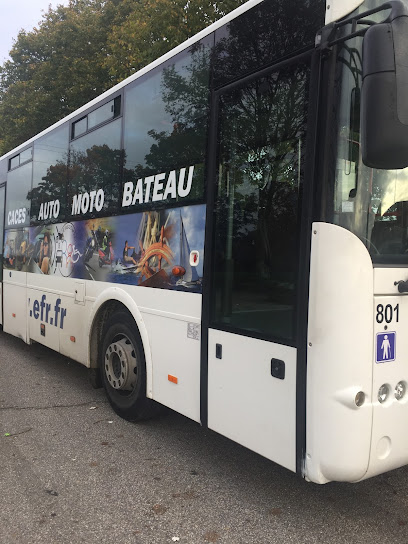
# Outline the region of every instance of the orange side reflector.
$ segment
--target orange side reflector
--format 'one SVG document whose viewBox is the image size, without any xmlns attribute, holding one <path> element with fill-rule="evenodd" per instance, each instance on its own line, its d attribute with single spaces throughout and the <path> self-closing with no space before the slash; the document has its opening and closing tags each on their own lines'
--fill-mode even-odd
<svg viewBox="0 0 408 544">
<path fill-rule="evenodd" d="M 16 316 L 16 314 L 14 313 L 12 313 L 12 317 L 15 318 Z"/>
<path fill-rule="evenodd" d="M 173 383 L 178 384 L 178 378 L 174 376 L 170 375 L 168 375 L 168 380 Z"/>
<path fill-rule="evenodd" d="M 75 336 L 70 336 L 71 343 L 72 342 L 74 342 L 74 344 L 76 340 Z"/>
</svg>

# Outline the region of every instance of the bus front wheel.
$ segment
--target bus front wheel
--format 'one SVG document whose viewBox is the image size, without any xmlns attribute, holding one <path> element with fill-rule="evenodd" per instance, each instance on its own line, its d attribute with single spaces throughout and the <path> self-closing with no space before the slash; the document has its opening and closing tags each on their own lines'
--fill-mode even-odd
<svg viewBox="0 0 408 544">
<path fill-rule="evenodd" d="M 124 312 L 117 312 L 112 315 L 105 324 L 103 331 L 103 342 L 100 354 L 100 367 L 103 383 L 109 402 L 117 414 L 128 421 L 139 421 L 153 416 L 156 411 L 154 401 L 146 397 L 146 370 L 144 352 L 141 340 L 138 334 L 135 323 L 130 315 Z"/>
</svg>

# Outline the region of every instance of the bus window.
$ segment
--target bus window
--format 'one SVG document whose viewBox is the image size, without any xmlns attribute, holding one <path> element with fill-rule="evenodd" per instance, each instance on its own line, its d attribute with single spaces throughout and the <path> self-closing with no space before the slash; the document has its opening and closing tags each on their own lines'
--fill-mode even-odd
<svg viewBox="0 0 408 544">
<path fill-rule="evenodd" d="M 89 130 L 107 121 L 111 120 L 115 117 L 120 113 L 120 106 L 121 98 L 120 96 L 113 100 L 110 101 L 89 113 L 87 117 L 88 119 L 88 130 Z M 115 103 L 117 104 L 115 108 Z"/>
<path fill-rule="evenodd" d="M 296 295 L 299 188 L 302 181 L 305 137 L 309 68 L 303 65 L 295 65 L 222 95 L 220 106 L 221 114 L 219 140 L 218 194 L 216 204 L 216 230 L 213 291 L 215 295 L 213 322 L 222 326 L 248 332 L 255 335 L 293 339 Z"/>
<path fill-rule="evenodd" d="M 7 169 L 11 170 L 20 166 L 32 160 L 32 147 L 29 147 L 18 154 L 9 159 L 9 168 Z"/>
<path fill-rule="evenodd" d="M 0 161 L 0 183 L 3 183 L 7 181 L 8 161 L 7 159 L 3 159 L 1 160 Z"/>
<path fill-rule="evenodd" d="M 19 166 L 20 164 L 20 156 L 18 155 L 15 156 L 9 159 L 9 170 L 11 170 Z"/>
<path fill-rule="evenodd" d="M 0 187 L 0 266 L 0 282 L 3 278 L 3 253 L 4 231 L 4 215 L 5 193 L 5 187 L 4 185 Z"/>
<path fill-rule="evenodd" d="M 73 123 L 72 128 L 72 139 L 76 138 L 86 133 L 88 128 L 88 121 L 87 117 L 83 117 L 83 118 Z"/>
<path fill-rule="evenodd" d="M 7 181 L 6 209 L 5 228 L 15 228 L 29 225 L 30 219 L 30 203 L 28 198 L 32 183 L 32 161 L 25 164 L 8 172 Z"/>
<path fill-rule="evenodd" d="M 24 163 L 32 160 L 32 152 L 33 150 L 31 146 L 30 148 L 29 148 L 25 150 L 20 153 L 20 165 L 24 164 Z"/>
<path fill-rule="evenodd" d="M 263 67 L 279 59 L 292 55 L 314 41 L 317 28 L 323 25 L 322 13 L 325 9 L 324 0 L 314 0 L 313 2 L 278 0 L 260 3 L 255 10 L 250 10 L 219 28 L 215 32 L 214 69 L 214 86 L 218 87 Z M 273 23 L 279 18 L 279 24 Z"/>
<path fill-rule="evenodd" d="M 159 174 L 194 166 L 194 177 L 191 190 L 187 199 L 191 201 L 202 199 L 204 188 L 204 170 L 203 166 L 205 154 L 209 105 L 209 53 L 208 40 L 204 40 L 187 51 L 179 54 L 171 61 L 125 89 L 124 139 L 125 157 L 124 181 L 136 183 L 138 179 Z M 130 205 L 126 211 L 134 211 L 135 205 Z"/>
<path fill-rule="evenodd" d="M 120 182 L 120 172 L 122 155 L 121 146 L 121 128 L 122 118 L 117 119 L 90 132 L 72 141 L 70 145 L 68 198 L 71 208 L 67 213 L 72 219 L 117 213 L 117 208 L 119 200 Z"/>
<path fill-rule="evenodd" d="M 353 98 L 362 86 L 362 38 L 355 38 L 346 42 L 340 51 L 337 60 L 336 101 L 338 105 L 336 111 L 337 119 L 331 125 L 336 132 L 333 136 L 336 145 L 334 176 L 326 197 L 327 219 L 349 230 L 359 237 L 367 248 L 375 264 L 408 263 L 408 168 L 397 170 L 387 170 L 373 169 L 364 165 L 361 158 L 360 136 L 359 123 L 353 123 Z M 357 109 L 354 115 L 359 120 L 359 110 L 357 102 Z"/>
<path fill-rule="evenodd" d="M 31 222 L 57 222 L 63 220 L 65 216 L 67 176 L 68 142 L 68 138 L 69 124 L 67 123 L 35 141 L 34 146 L 33 179 L 33 185 L 29 197 L 31 201 Z"/>
</svg>

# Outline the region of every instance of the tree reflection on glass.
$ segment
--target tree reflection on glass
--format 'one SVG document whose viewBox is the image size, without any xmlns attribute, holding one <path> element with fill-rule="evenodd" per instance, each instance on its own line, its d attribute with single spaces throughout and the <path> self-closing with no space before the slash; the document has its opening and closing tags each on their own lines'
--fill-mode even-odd
<svg viewBox="0 0 408 544">
<path fill-rule="evenodd" d="M 123 155 L 123 151 L 119 149 L 111 149 L 107 144 L 102 145 L 95 145 L 83 151 L 77 150 L 72 150 L 70 155 L 69 174 L 69 202 L 72 202 L 74 195 L 89 193 L 102 189 L 104 192 L 104 201 L 103 212 L 117 213 L 121 187 L 120 180 L 120 169 Z M 96 213 L 94 208 L 93 215 Z"/>
<path fill-rule="evenodd" d="M 49 202 L 58 200 L 60 203 L 60 212 L 57 219 L 59 220 L 63 219 L 65 215 L 66 195 L 67 173 L 67 165 L 66 161 L 59 161 L 54 165 L 50 165 L 47 170 L 46 175 L 42 177 L 41 181 L 27 194 L 27 199 L 31 201 L 31 219 L 34 223 L 39 220 L 39 214 L 41 205 Z M 55 219 L 47 213 L 46 219 L 50 222 Z"/>
<path fill-rule="evenodd" d="M 195 165 L 193 188 L 188 199 L 201 198 L 203 194 L 203 165 L 205 156 L 209 105 L 209 78 L 210 50 L 208 46 L 199 42 L 190 48 L 171 64 L 166 66 L 135 88 L 131 105 L 127 102 L 129 108 L 128 137 L 125 130 L 125 146 L 129 160 L 125 174 L 125 181 L 134 181 L 147 176 Z M 142 99 L 149 90 L 149 97 L 154 97 L 147 106 Z M 135 134 L 142 126 L 149 127 L 145 134 Z M 147 120 L 145 110 L 150 112 Z"/>
<path fill-rule="evenodd" d="M 293 333 L 292 326 L 297 265 L 298 202 L 299 188 L 302 181 L 302 163 L 304 151 L 307 104 L 308 68 L 298 63 L 222 95 L 220 107 L 221 114 L 219 136 L 220 145 L 218 178 L 219 182 L 216 210 L 216 248 L 217 256 L 216 269 L 217 311 L 225 322 L 233 323 L 243 318 L 245 311 L 255 307 L 259 314 L 259 323 L 252 312 L 252 326 L 260 330 L 270 327 L 268 315 L 272 321 L 271 304 L 285 305 L 287 312 L 280 312 L 277 336 L 291 337 Z"/>
<path fill-rule="evenodd" d="M 288 56 L 292 55 L 307 48 L 313 47 L 316 33 L 324 24 L 325 2 L 321 0 L 271 0 L 263 2 L 215 31 L 214 70 L 214 83 L 216 87 L 236 79 Z"/>
</svg>

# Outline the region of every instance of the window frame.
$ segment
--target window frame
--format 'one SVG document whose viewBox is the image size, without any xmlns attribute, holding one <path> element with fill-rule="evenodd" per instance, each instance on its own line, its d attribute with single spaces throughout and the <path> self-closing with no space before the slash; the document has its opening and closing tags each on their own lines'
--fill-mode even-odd
<svg viewBox="0 0 408 544">
<path fill-rule="evenodd" d="M 31 202 L 32 201 L 28 200 L 28 206 L 26 210 L 28 217 L 23 224 L 11 225 L 7 225 L 7 212 L 13 211 L 13 208 L 8 209 L 11 188 L 14 182 L 10 182 L 7 178 L 7 187 L 5 201 L 4 229 L 5 230 L 17 230 L 30 227 L 31 223 Z M 26 161 L 18 167 L 13 168 L 10 172 L 16 172 L 20 166 L 27 166 L 31 164 L 30 187 L 29 192 L 32 188 L 33 176 L 33 160 L 28 160 L 30 161 Z M 19 195 L 21 192 L 21 187 L 19 187 Z"/>
<path fill-rule="evenodd" d="M 208 233 L 205 244 L 206 250 L 206 267 L 207 275 L 204 281 L 210 286 L 205 313 L 209 328 L 237 334 L 248 337 L 272 342 L 292 347 L 300 347 L 304 318 L 303 313 L 307 307 L 307 297 L 304 292 L 308 290 L 308 284 L 305 285 L 300 270 L 307 271 L 308 280 L 308 265 L 310 258 L 310 250 L 305 256 L 303 248 L 308 244 L 307 238 L 310 229 L 305 227 L 305 222 L 309 225 L 312 212 L 312 205 L 305 200 L 313 181 L 309 173 L 314 163 L 314 139 L 309 135 L 314 133 L 317 122 L 317 111 L 314 111 L 313 80 L 316 76 L 316 69 L 313 65 L 313 50 L 309 50 L 291 58 L 271 65 L 256 72 L 218 88 L 213 91 L 213 97 L 211 127 L 211 144 L 208 158 L 210 171 L 209 178 L 215 180 L 208 189 L 211 193 L 207 202 L 208 209 L 206 222 Z M 214 278 L 213 265 L 215 245 L 216 220 L 214 211 L 218 188 L 217 167 L 219 156 L 218 138 L 219 118 L 219 104 L 221 95 L 252 82 L 279 70 L 300 63 L 307 63 L 310 67 L 310 73 L 309 88 L 307 94 L 307 113 L 305 151 L 305 159 L 303 167 L 303 182 L 299 188 L 296 249 L 297 253 L 298 271 L 295 282 L 295 301 L 293 309 L 294 326 L 292 339 L 285 338 L 272 334 L 246 330 L 220 323 L 213 318 L 214 292 L 213 282 Z M 306 269 L 301 263 L 303 257 Z"/>
<path fill-rule="evenodd" d="M 32 144 L 28 146 L 19 151 L 20 152 L 8 158 L 7 159 L 8 163 L 7 164 L 7 173 L 11 171 L 15 170 L 21 166 L 33 161 L 33 156 L 34 150 L 33 143 L 30 143 Z M 21 154 L 29 150 L 30 148 L 31 150 L 31 157 L 22 162 L 20 160 Z M 15 166 L 11 167 L 11 162 L 12 160 L 17 158 L 18 157 L 19 159 L 19 164 Z"/>
<path fill-rule="evenodd" d="M 43 139 L 46 139 L 53 135 L 56 131 L 66 131 L 66 150 L 67 162 L 65 166 L 66 171 L 65 176 L 65 185 L 64 189 L 65 193 L 65 202 L 61 203 L 61 209 L 58 218 L 49 218 L 46 220 L 38 220 L 38 218 L 34 219 L 32 214 L 33 208 L 31 201 L 30 204 L 30 226 L 36 226 L 54 224 L 62 223 L 66 220 L 68 180 L 68 167 L 70 127 L 68 123 L 64 123 L 44 134 L 39 136 L 33 141 L 33 166 L 32 175 L 31 192 L 38 187 L 38 185 L 34 186 L 36 162 L 36 147 L 41 143 Z M 47 169 L 51 166 L 50 164 Z"/>
<path fill-rule="evenodd" d="M 124 86 L 123 90 L 122 105 L 123 122 L 122 127 L 122 149 L 124 154 L 126 154 L 126 132 L 127 116 L 125 115 L 129 101 L 129 92 L 136 90 L 140 85 L 144 85 L 149 79 L 160 73 L 170 66 L 174 65 L 183 55 L 186 58 L 191 55 L 191 49 L 197 47 L 198 43 L 202 47 L 208 47 L 210 52 L 208 71 L 208 94 L 207 111 L 203 152 L 202 168 L 203 184 L 201 195 L 197 197 L 190 197 L 184 200 L 162 201 L 143 203 L 135 207 L 131 206 L 124 208 L 120 207 L 119 215 L 137 213 L 141 213 L 152 210 L 175 209 L 180 207 L 200 205 L 207 202 L 208 188 L 209 179 L 208 176 L 208 156 L 211 112 L 212 107 L 211 100 L 212 70 L 212 58 L 215 32 L 212 32 L 188 47 L 180 51 L 145 73 L 138 78 Z M 172 170 L 180 171 L 180 164 L 176 167 L 166 170 L 167 175 Z M 187 167 L 192 165 L 183 163 L 182 167 Z M 122 187 L 125 182 L 122 176 Z"/>
<path fill-rule="evenodd" d="M 123 184 L 123 183 L 123 117 L 122 113 L 118 116 L 100 124 L 88 131 L 69 141 L 68 150 L 67 179 L 68 179 L 66 192 L 67 196 L 66 221 L 76 221 L 93 219 L 121 215 L 120 206 L 120 197 L 112 208 L 107 207 L 105 210 L 106 199 L 105 201 L 102 210 L 98 212 L 92 211 L 85 214 L 72 215 L 72 208 L 74 195 L 79 193 L 72 193 L 72 181 L 71 172 L 72 164 L 71 159 L 73 151 L 70 147 L 80 140 L 82 138 L 87 137 L 91 134 L 113 123 L 118 121 L 120 122 L 119 133 L 119 150 L 121 154 L 120 162 L 118 170 L 118 186 L 120 190 Z"/>
<path fill-rule="evenodd" d="M 70 121 L 69 138 L 69 144 L 74 141 L 110 123 L 119 118 L 123 117 L 124 103 L 123 95 L 125 86 L 119 92 L 112 95 L 99 102 L 75 117 Z M 113 117 L 103 121 L 89 128 L 88 125 L 88 116 L 100 108 L 109 103 L 109 102 L 113 102 L 114 108 Z M 74 125 L 84 119 L 86 119 L 86 130 L 80 134 L 74 136 Z M 116 106 L 115 101 L 120 102 L 120 108 L 119 113 L 115 116 L 115 108 Z M 121 139 L 123 144 L 123 133 Z M 123 125 L 122 127 L 122 134 L 123 132 Z"/>
</svg>

